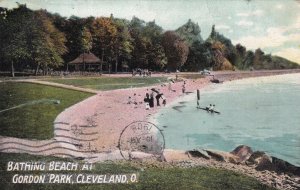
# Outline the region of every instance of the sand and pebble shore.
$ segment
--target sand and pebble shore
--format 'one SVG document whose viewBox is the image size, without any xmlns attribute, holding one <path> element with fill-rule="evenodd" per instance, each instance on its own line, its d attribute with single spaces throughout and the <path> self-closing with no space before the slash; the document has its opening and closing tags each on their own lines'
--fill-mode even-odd
<svg viewBox="0 0 300 190">
<path fill-rule="evenodd" d="M 92 160 L 96 162 L 108 160 L 117 160 L 122 158 L 119 154 L 118 143 L 122 130 L 131 123 L 135 121 L 147 121 L 164 106 L 157 107 L 157 106 L 147 111 L 144 102 L 145 93 L 150 92 L 152 88 L 160 89 L 160 93 L 164 94 L 168 104 L 183 96 L 182 87 L 185 81 L 186 92 L 194 92 L 198 89 L 201 89 L 210 84 L 211 76 L 195 79 L 181 79 L 181 74 L 178 75 L 180 79 L 171 84 L 171 91 L 168 84 L 161 84 L 149 87 L 124 89 L 108 91 L 98 91 L 97 94 L 83 101 L 68 108 L 60 114 L 59 114 L 54 122 L 54 138 L 47 141 L 38 142 L 44 149 L 52 145 L 61 146 L 61 149 L 57 149 L 46 152 L 39 150 L 35 150 L 34 146 L 28 148 L 31 145 L 36 145 L 37 141 L 13 138 L 14 142 L 27 144 L 27 150 L 25 146 L 22 152 L 44 155 L 69 156 L 80 157 Z M 219 161 L 213 158 L 208 159 L 191 157 L 185 152 L 174 150 L 169 150 L 164 152 L 164 161 L 158 164 L 171 164 L 182 167 L 189 167 L 200 166 L 220 168 L 233 170 L 256 178 L 264 183 L 279 189 L 300 189 L 300 185 L 299 176 L 289 175 L 283 173 L 279 174 L 268 170 L 258 171 L 254 167 L 229 161 Z M 224 82 L 243 78 L 295 73 L 299 73 L 300 70 L 279 70 L 275 71 L 247 71 L 225 72 L 214 72 L 214 77 Z M 155 74 L 158 76 L 165 76 L 175 79 L 175 74 Z M 5 147 L 0 147 L 8 152 L 18 152 L 18 149 L 5 149 Z M 0 137 L 1 142 L 5 142 L 7 137 Z M 127 104 L 131 96 L 131 101 L 136 103 Z M 0 146 L 11 146 L 7 143 Z"/>
</svg>

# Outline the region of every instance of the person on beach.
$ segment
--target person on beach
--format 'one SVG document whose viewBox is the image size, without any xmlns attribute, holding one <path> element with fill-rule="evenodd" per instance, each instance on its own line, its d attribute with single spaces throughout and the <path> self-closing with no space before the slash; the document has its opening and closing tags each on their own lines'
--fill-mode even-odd
<svg viewBox="0 0 300 190">
<path fill-rule="evenodd" d="M 134 95 L 132 99 L 132 101 L 136 106 L 138 103 L 136 100 L 136 93 L 134 93 Z"/>
<path fill-rule="evenodd" d="M 166 99 L 164 95 L 161 96 L 161 97 L 163 101 L 162 102 L 163 105 L 166 106 Z"/>
<path fill-rule="evenodd" d="M 157 106 L 160 106 L 160 99 L 162 95 L 163 94 L 159 93 L 156 95 Z"/>
<path fill-rule="evenodd" d="M 146 93 L 146 97 L 144 98 L 144 102 L 149 102 L 150 100 L 150 98 L 149 93 Z"/>
<path fill-rule="evenodd" d="M 184 94 L 186 90 L 186 81 L 184 81 L 182 88 L 182 93 Z"/>
<path fill-rule="evenodd" d="M 149 93 L 146 93 L 146 97 L 144 99 L 146 110 L 149 110 L 150 108 L 150 98 Z"/>
<path fill-rule="evenodd" d="M 182 93 L 184 94 L 186 89 L 185 86 L 185 84 L 183 84 L 182 89 Z"/>
<path fill-rule="evenodd" d="M 127 104 L 131 104 L 132 102 L 131 96 L 129 96 L 128 99 Z"/>
<path fill-rule="evenodd" d="M 151 109 L 150 108 L 149 102 L 146 102 L 145 105 L 145 109 L 147 110 Z"/>
<path fill-rule="evenodd" d="M 154 106 L 154 96 L 152 92 L 150 95 L 149 102 L 150 109 L 151 108 L 155 107 Z"/>
</svg>

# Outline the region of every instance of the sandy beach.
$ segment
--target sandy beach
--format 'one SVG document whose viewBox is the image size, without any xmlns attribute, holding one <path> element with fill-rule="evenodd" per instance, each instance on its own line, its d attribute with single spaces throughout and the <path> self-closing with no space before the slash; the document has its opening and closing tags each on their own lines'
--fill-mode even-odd
<svg viewBox="0 0 300 190">
<path fill-rule="evenodd" d="M 173 102 L 180 97 L 185 96 L 181 89 L 185 81 L 186 93 L 195 92 L 198 88 L 200 90 L 208 85 L 223 85 L 211 83 L 212 76 L 206 76 L 202 78 L 192 79 L 187 79 L 183 78 L 178 73 L 178 80 L 171 84 L 171 91 L 169 88 L 169 83 L 162 83 L 154 86 L 106 91 L 97 91 L 95 95 L 68 108 L 58 115 L 54 122 L 54 138 L 46 140 L 23 139 L 10 137 L 0 136 L 0 148 L 1 152 L 17 153 L 27 153 L 37 155 L 52 156 L 74 158 L 80 158 L 90 162 L 99 162 L 107 160 L 123 160 L 118 145 L 120 136 L 125 127 L 136 121 L 147 121 L 164 106 L 156 106 L 156 100 L 154 108 L 146 110 L 144 99 L 146 93 L 151 93 L 152 88 L 158 89 L 166 98 L 167 105 Z M 255 177 L 262 182 L 270 185 L 274 177 L 280 181 L 275 184 L 281 184 L 281 177 L 274 174 L 266 176 L 262 173 L 251 170 L 246 166 L 240 166 L 226 162 L 217 162 L 201 159 L 195 164 L 234 170 Z M 246 71 L 224 72 L 213 72 L 214 78 L 224 82 L 245 78 L 295 73 L 299 73 L 300 70 L 278 70 L 274 71 Z M 164 157 L 165 161 L 173 163 L 173 162 L 180 163 L 185 160 L 191 160 L 184 151 L 176 150 L 164 150 Z M 177 74 L 156 74 L 153 76 L 164 76 L 170 79 L 175 79 Z M 46 82 L 45 84 L 63 88 L 66 86 L 55 83 Z M 43 81 L 29 80 L 22 80 L 21 82 L 43 83 Z M 141 153 L 138 158 L 144 158 L 150 155 Z M 297 184 L 298 178 L 292 178 L 293 184 Z M 234 156 L 228 153 L 221 153 L 227 155 L 235 159 Z M 285 189 L 286 186 L 282 185 L 278 189 Z M 111 77 L 120 77 L 118 74 Z M 129 104 L 129 97 L 131 97 L 131 103 Z M 120 75 L 124 77 L 129 75 Z"/>
<path fill-rule="evenodd" d="M 167 100 L 167 104 L 184 95 L 182 91 L 183 80 L 186 81 L 186 92 L 193 92 L 213 83 L 209 81 L 213 78 L 210 76 L 206 76 L 205 78 L 193 79 L 181 79 L 176 82 L 171 84 L 172 91 L 169 90 L 169 83 L 148 87 L 124 89 L 98 92 L 97 95 L 91 97 L 67 109 L 58 116 L 55 122 L 55 127 L 67 127 L 65 126 L 58 126 L 60 122 L 69 123 L 68 127 L 76 126 L 80 129 L 81 135 L 79 132 L 76 137 L 85 140 L 93 139 L 93 141 L 82 141 L 80 149 L 88 151 L 89 150 L 95 152 L 104 152 L 118 150 L 118 141 L 121 133 L 124 128 L 131 123 L 137 121 L 148 121 L 163 105 L 159 106 L 155 106 L 149 110 L 146 110 L 144 102 L 145 93 L 150 93 L 152 88 L 160 89 L 160 92 L 163 93 Z M 224 82 L 243 78 L 265 76 L 271 75 L 291 73 L 291 71 L 283 70 L 284 71 L 279 71 L 233 72 L 217 72 L 213 73 L 216 78 Z M 74 136 L 74 134 L 64 131 L 55 131 L 56 139 L 66 140 L 63 136 Z M 138 104 L 128 104 L 129 96 L 132 100 Z M 175 79 L 175 74 L 166 76 Z M 292 70 L 292 72 L 299 72 L 299 70 Z M 93 134 L 91 135 L 83 135 L 85 134 Z"/>
<path fill-rule="evenodd" d="M 194 79 L 187 79 L 181 78 L 181 74 L 187 73 L 178 73 L 179 80 L 171 84 L 171 92 L 169 89 L 169 83 L 155 85 L 147 87 L 123 89 L 107 91 L 97 91 L 95 95 L 66 109 L 58 115 L 54 122 L 54 138 L 49 140 L 39 141 L 28 139 L 22 139 L 7 137 L 1 137 L 0 141 L 5 143 L 0 145 L 1 150 L 5 152 L 20 152 L 19 145 L 7 143 L 13 140 L 13 142 L 23 143 L 22 152 L 26 152 L 34 154 L 47 155 L 51 155 L 67 157 L 73 156 L 74 157 L 94 158 L 93 161 L 102 161 L 106 159 L 122 159 L 119 153 L 118 147 L 118 143 L 122 130 L 131 123 L 137 121 L 148 121 L 160 109 L 165 106 L 156 106 L 156 100 L 154 108 L 147 110 L 144 103 L 145 93 L 151 93 L 151 88 L 159 89 L 161 93 L 165 96 L 168 105 L 178 98 L 184 96 L 182 92 L 182 86 L 186 81 L 186 93 L 193 92 L 206 86 L 212 84 L 210 81 L 213 77 L 211 76 L 206 76 L 202 78 Z M 215 78 L 225 82 L 244 78 L 294 73 L 300 72 L 300 70 L 275 70 L 273 71 L 238 71 L 230 72 L 226 71 L 220 72 L 212 72 Z M 60 84 L 28 79 L 20 82 L 31 82 L 65 88 L 66 85 L 60 85 Z M 162 76 L 175 79 L 177 74 L 172 74 L 154 74 L 154 76 Z M 111 75 L 111 77 L 124 77 L 130 75 Z M 136 103 L 127 104 L 131 96 L 131 101 Z M 51 141 L 51 146 L 55 146 L 56 148 L 48 146 Z M 18 148 L 9 148 L 13 145 Z M 37 143 L 40 147 L 34 147 Z M 67 88 L 77 88 L 71 86 Z M 107 156 L 107 152 L 112 155 Z M 196 73 L 188 73 L 192 75 Z M 221 84 L 213 84 L 216 85 L 223 85 Z M 65 150 L 66 146 L 69 149 Z"/>
</svg>

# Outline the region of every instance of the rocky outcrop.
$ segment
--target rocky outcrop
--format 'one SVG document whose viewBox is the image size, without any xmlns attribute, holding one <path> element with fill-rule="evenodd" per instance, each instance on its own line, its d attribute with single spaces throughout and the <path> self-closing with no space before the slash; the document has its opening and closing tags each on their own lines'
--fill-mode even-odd
<svg viewBox="0 0 300 190">
<path fill-rule="evenodd" d="M 187 153 L 190 157 L 197 158 L 203 158 L 207 160 L 209 160 L 211 158 L 206 151 L 205 151 L 201 149 L 196 150 L 195 148 L 195 150 L 187 151 Z"/>
<path fill-rule="evenodd" d="M 195 149 L 196 150 L 188 151 L 186 152 L 191 156 L 189 157 L 198 158 L 203 158 L 207 160 L 213 160 L 221 162 L 225 162 L 237 164 L 238 162 L 238 157 L 230 153 L 222 151 L 215 150 Z"/>
<path fill-rule="evenodd" d="M 196 149 L 188 151 L 173 150 L 169 149 L 163 152 L 164 159 L 167 163 L 172 164 L 176 166 L 185 168 L 204 167 L 211 167 L 224 169 L 231 170 L 250 176 L 254 177 L 260 181 L 261 183 L 266 184 L 277 189 L 281 189 L 300 190 L 300 167 L 295 166 L 285 161 L 269 155 L 262 151 L 257 151 L 253 152 L 252 148 L 248 146 L 244 145 L 240 145 L 230 152 L 226 152 L 217 150 L 205 149 Z"/>
<path fill-rule="evenodd" d="M 300 167 L 295 166 L 286 161 L 280 159 L 275 157 L 271 157 L 272 159 L 272 163 L 275 167 L 276 168 L 276 172 L 281 173 L 293 174 L 294 175 L 300 176 Z"/>
<path fill-rule="evenodd" d="M 265 155 L 265 152 L 260 151 L 257 151 L 253 152 L 249 158 L 250 159 L 248 159 L 244 162 L 248 165 L 252 165 L 257 164 L 259 163 L 261 158 Z"/>
<path fill-rule="evenodd" d="M 251 147 L 245 145 L 241 145 L 237 147 L 231 152 L 230 153 L 238 157 L 237 162 L 239 163 L 243 163 L 250 158 L 250 157 L 253 153 L 252 149 L 251 148 Z"/>
<path fill-rule="evenodd" d="M 224 156 L 218 152 L 211 150 L 206 150 L 206 151 L 211 158 L 215 160 L 224 162 L 225 160 Z"/>
<path fill-rule="evenodd" d="M 256 170 L 261 171 L 266 170 L 271 171 L 275 171 L 276 169 L 272 162 L 272 158 L 269 156 L 265 154 L 259 159 L 258 163 L 255 168 Z"/>
<path fill-rule="evenodd" d="M 300 167 L 295 166 L 283 160 L 268 155 L 262 151 L 257 151 L 253 152 L 252 148 L 248 146 L 244 145 L 240 145 L 230 152 L 231 153 L 217 150 L 205 149 L 196 149 L 188 151 L 184 154 L 181 151 L 181 155 L 188 155 L 188 158 L 197 159 L 197 158 L 202 159 L 235 164 L 241 164 L 253 168 L 257 171 L 269 171 L 279 173 L 277 174 L 284 173 L 286 174 L 300 176 Z M 186 158 L 180 156 L 181 160 Z M 174 161 L 174 154 L 173 156 L 172 155 Z"/>
<path fill-rule="evenodd" d="M 295 166 L 286 161 L 283 160 L 275 157 L 269 156 L 264 152 L 260 151 L 255 151 L 257 152 L 253 152 L 251 156 L 249 158 L 245 163 L 250 166 L 255 166 L 255 169 L 259 171 L 267 170 L 269 171 L 273 171 L 277 173 L 283 173 L 293 175 L 300 176 L 300 167 Z"/>
</svg>

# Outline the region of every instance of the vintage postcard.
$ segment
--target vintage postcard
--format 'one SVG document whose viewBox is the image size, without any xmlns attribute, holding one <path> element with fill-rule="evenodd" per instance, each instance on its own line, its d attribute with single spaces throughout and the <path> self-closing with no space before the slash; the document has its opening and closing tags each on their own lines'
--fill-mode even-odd
<svg viewBox="0 0 300 190">
<path fill-rule="evenodd" d="M 0 189 L 6 190 L 17 189 L 89 190 L 94 189 L 171 189 L 227 190 L 238 189 L 279 189 L 300 190 L 300 0 L 294 0 L 73 0 L 0 0 Z"/>
</svg>

